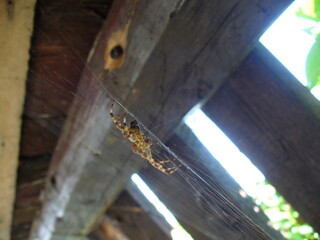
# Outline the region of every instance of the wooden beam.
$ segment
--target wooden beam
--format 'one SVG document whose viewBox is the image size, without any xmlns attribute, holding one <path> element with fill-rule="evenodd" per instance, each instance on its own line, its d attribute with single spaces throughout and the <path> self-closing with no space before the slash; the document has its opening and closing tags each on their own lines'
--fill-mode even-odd
<svg viewBox="0 0 320 240">
<path fill-rule="evenodd" d="M 206 173 L 206 178 L 211 178 L 218 182 L 218 183 L 223 189 L 222 193 L 224 193 L 233 204 L 243 211 L 243 213 L 251 218 L 253 222 L 263 229 L 272 239 L 284 239 L 283 235 L 270 226 L 269 219 L 257 206 L 250 196 L 246 195 L 243 190 L 235 180 L 229 174 L 224 168 L 212 155 L 198 139 L 189 127 L 183 124 L 175 131 L 176 135 L 172 137 L 167 146 L 173 149 L 176 145 L 178 149 L 184 149 L 183 153 L 184 159 L 195 158 L 206 168 L 201 170 Z M 198 170 L 198 167 L 194 168 Z"/>
<path fill-rule="evenodd" d="M 263 240 L 272 239 L 259 227 L 251 220 L 231 202 L 229 197 L 226 195 L 218 181 L 212 181 L 212 179 L 205 178 L 206 181 L 202 181 L 198 174 L 194 171 L 189 171 L 184 174 L 184 170 L 175 173 L 174 177 L 169 177 L 151 167 L 146 170 L 141 170 L 141 176 L 165 205 L 173 212 L 179 222 L 189 231 L 189 226 L 193 227 L 191 234 L 196 230 L 204 235 L 204 238 L 199 238 L 199 234 L 196 239 L 221 239 L 225 240 L 244 239 L 251 239 L 249 240 L 259 239 Z M 196 164 L 197 168 L 201 165 Z M 199 169 L 205 169 L 203 166 Z"/>
<path fill-rule="evenodd" d="M 20 136 L 21 118 L 25 94 L 25 89 L 28 66 L 30 42 L 32 31 L 35 0 L 29 1 L 1 1 L 0 4 L 0 50 L 1 54 L 0 61 L 0 80 L 1 84 L 0 105 L 0 185 L 0 190 L 1 194 L 0 205 L 0 240 L 8 240 L 10 237 L 10 230 L 15 193 L 19 148 Z"/>
<path fill-rule="evenodd" d="M 196 138 L 190 130 L 184 126 L 178 130 L 179 136 L 173 135 L 167 144 L 184 162 L 192 171 L 186 171 L 183 169 L 169 179 L 168 176 L 159 174 L 151 168 L 141 171 L 141 176 L 176 217 L 185 229 L 196 239 L 284 239 L 280 233 L 271 228 L 268 224 L 269 219 L 261 212 L 257 213 L 254 210 L 255 204 L 249 197 L 243 198 L 239 192 L 241 188 Z"/>
<path fill-rule="evenodd" d="M 255 48 L 254 51 L 261 61 L 265 64 L 267 68 L 275 74 L 279 80 L 284 83 L 289 90 L 296 95 L 299 100 L 319 118 L 320 118 L 320 104 L 318 99 L 317 99 L 311 94 L 309 89 L 301 86 L 301 84 L 297 84 L 296 79 L 279 61 L 279 60 L 274 57 L 262 44 L 258 44 Z M 296 84 L 292 84 L 293 81 Z"/>
<path fill-rule="evenodd" d="M 145 207 L 152 205 L 149 201 L 146 205 L 140 205 L 127 191 L 123 191 L 118 197 L 117 199 L 108 210 L 106 213 L 110 218 L 114 220 L 122 231 L 132 240 L 147 240 L 151 239 L 156 240 L 168 240 L 172 239 L 171 235 L 171 231 L 172 227 L 168 224 L 162 215 L 153 207 L 152 211 L 146 211 Z M 145 198 L 137 187 L 132 184 L 129 184 L 132 186 L 131 190 L 135 190 L 134 195 L 140 199 Z M 162 218 L 161 222 L 158 220 Z M 149 207 L 147 210 L 151 209 Z M 154 221 L 155 218 L 157 222 Z"/>
<path fill-rule="evenodd" d="M 105 82 L 106 88 L 123 103 L 136 118 L 146 126 L 150 127 L 161 140 L 178 125 L 184 115 L 196 104 L 204 101 L 218 89 L 223 82 L 254 46 L 261 35 L 275 19 L 292 1 L 288 0 L 277 1 L 273 0 L 259 1 L 261 0 L 229 1 L 213 1 L 209 0 L 201 1 L 186 1 L 180 10 L 171 15 L 170 23 L 158 43 L 135 84 L 127 84 L 131 76 L 121 69 L 116 70 L 111 73 L 113 81 Z M 128 91 L 131 86 L 131 94 L 126 98 L 121 98 L 124 91 Z"/>
<path fill-rule="evenodd" d="M 19 164 L 14 211 L 11 232 L 11 239 L 18 240 L 28 239 L 33 221 L 40 208 L 40 197 L 48 170 L 52 154 L 56 146 L 59 135 L 61 131 L 78 84 L 85 61 L 96 37 L 102 26 L 103 20 L 106 16 L 111 5 L 111 0 L 80 1 L 76 0 L 61 1 L 39 0 L 36 5 L 34 22 L 35 26 L 32 38 L 30 51 L 32 55 L 29 62 L 29 68 L 27 84 L 27 93 L 24 104 L 23 121 L 20 144 Z"/>
<path fill-rule="evenodd" d="M 145 162 L 136 156 L 132 157 L 132 150 L 121 143 L 118 138 L 123 136 L 114 127 L 108 114 L 110 103 L 110 99 L 104 89 L 99 85 L 98 81 L 101 77 L 105 63 L 105 57 L 106 49 L 116 38 L 114 33 L 126 29 L 127 24 L 130 23 L 128 38 L 133 49 L 137 48 L 140 52 L 133 51 L 132 56 L 127 54 L 126 58 L 133 60 L 125 70 L 128 75 L 133 77 L 127 80 L 134 81 L 133 76 L 138 75 L 140 70 L 150 54 L 154 46 L 161 35 L 169 20 L 169 16 L 176 8 L 177 1 L 164 1 L 158 2 L 119 0 L 114 3 L 107 21 L 104 25 L 88 61 L 88 65 L 83 73 L 78 90 L 78 95 L 82 98 L 75 98 L 53 157 L 46 188 L 43 196 L 43 206 L 38 218 L 34 221 L 30 239 L 79 239 L 87 235 L 95 221 L 111 203 L 128 182 L 132 173 L 138 170 Z M 141 42 L 140 36 L 146 40 Z"/>
<path fill-rule="evenodd" d="M 172 227 L 163 216 L 159 212 L 155 207 L 142 193 L 138 188 L 136 184 L 135 185 L 132 181 L 126 186 L 126 190 L 134 200 L 134 201 L 138 203 L 140 207 L 144 210 L 152 220 L 166 235 L 171 237 L 171 233 Z"/>
<path fill-rule="evenodd" d="M 110 101 L 105 96 L 105 89 L 122 103 L 124 98 L 133 114 L 147 126 L 151 123 L 166 127 L 154 132 L 161 138 L 167 135 L 189 109 L 201 99 L 206 97 L 218 87 L 228 74 L 242 59 L 255 43 L 263 29 L 292 1 L 288 0 L 248 1 L 209 1 L 131 1 L 116 1 L 93 54 L 90 57 L 89 69 L 84 72 L 80 85 L 79 91 L 87 94 L 80 100 L 75 100 L 54 156 L 47 188 L 44 195 L 44 205 L 40 216 L 35 223 L 31 239 L 77 239 L 87 234 L 95 219 L 116 196 L 128 181 L 131 174 L 143 165 L 136 155 L 136 160 L 130 159 L 131 151 L 116 140 L 110 129 L 115 129 L 106 114 Z M 97 84 L 97 76 L 102 76 L 104 88 Z M 102 67 L 106 70 L 106 74 L 102 75 Z M 166 119 L 170 119 L 169 125 Z"/>
<path fill-rule="evenodd" d="M 95 233 L 88 237 L 90 238 L 87 239 L 96 240 L 130 240 L 123 232 L 119 226 L 115 223 L 113 219 L 107 216 L 105 216 L 99 221 L 99 225 L 96 227 L 95 232 Z"/>
<path fill-rule="evenodd" d="M 312 225 L 316 231 L 320 232 L 320 211 L 319 207 L 320 193 L 319 165 L 318 161 L 320 153 L 320 121 L 310 108 L 310 101 L 301 101 L 301 96 L 306 96 L 306 89 L 287 72 L 289 80 L 283 81 L 273 70 L 272 66 L 266 66 L 260 57 L 260 53 L 252 52 L 229 79 L 210 100 L 204 107 L 205 113 L 213 120 L 265 175 L 267 179 L 301 215 L 303 219 Z M 274 68 L 279 68 L 280 63 L 276 62 Z M 309 92 L 309 99 L 313 98 Z M 296 94 L 299 89 L 301 94 Z"/>
<path fill-rule="evenodd" d="M 143 195 L 142 194 L 135 184 L 131 183 L 127 186 L 127 190 L 130 194 L 141 206 L 144 210 L 144 211 L 148 212 L 150 216 L 153 220 L 156 223 L 162 228 L 164 232 L 166 232 L 170 233 L 172 229 L 172 228 L 164 218 L 162 215 L 160 215 L 158 211 L 152 203 Z M 197 229 L 193 224 L 187 224 L 189 223 L 191 218 L 188 219 L 190 220 L 185 220 L 181 218 L 180 217 L 179 222 L 193 238 L 195 240 L 209 240 L 212 238 L 209 238 L 206 234 L 201 231 L 201 229 Z M 170 203 L 176 204 L 181 211 L 184 211 L 189 212 L 189 209 L 187 209 L 181 208 L 181 202 L 177 199 Z M 165 191 L 163 191 L 166 196 L 172 192 L 176 191 L 176 186 L 172 186 L 169 191 L 167 188 Z M 162 195 L 157 195 L 159 196 L 161 200 Z M 165 201 L 164 203 L 166 205 L 167 205 Z"/>
</svg>

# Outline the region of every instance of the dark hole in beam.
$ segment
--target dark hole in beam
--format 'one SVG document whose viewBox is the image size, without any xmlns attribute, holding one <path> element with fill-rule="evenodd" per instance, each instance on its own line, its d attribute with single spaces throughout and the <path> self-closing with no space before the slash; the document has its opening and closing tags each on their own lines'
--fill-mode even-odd
<svg viewBox="0 0 320 240">
<path fill-rule="evenodd" d="M 111 58 L 116 59 L 117 59 L 122 56 L 124 52 L 123 48 L 119 45 L 118 45 L 113 48 L 112 49 L 110 52 L 110 54 Z"/>
</svg>

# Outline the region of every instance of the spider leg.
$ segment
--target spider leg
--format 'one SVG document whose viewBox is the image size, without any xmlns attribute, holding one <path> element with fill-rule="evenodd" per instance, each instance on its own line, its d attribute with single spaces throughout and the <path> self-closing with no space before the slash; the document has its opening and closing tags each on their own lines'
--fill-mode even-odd
<svg viewBox="0 0 320 240">
<path fill-rule="evenodd" d="M 176 167 L 172 167 L 168 168 L 162 165 L 158 162 L 156 160 L 152 159 L 153 160 L 149 160 L 149 163 L 154 167 L 163 172 L 167 174 L 171 174 L 175 172 L 176 170 L 177 172 L 177 168 Z"/>
<path fill-rule="evenodd" d="M 150 147 L 154 146 L 156 143 L 156 141 L 150 140 L 149 139 L 150 145 Z"/>
<path fill-rule="evenodd" d="M 164 171 L 162 171 L 168 174 L 171 174 L 178 170 L 178 168 L 182 166 L 182 164 L 172 167 L 168 168 L 163 166 L 164 167 Z M 157 162 L 161 164 L 168 163 L 166 162 L 171 162 L 177 160 L 177 158 L 173 158 L 172 160 L 158 161 Z"/>
<path fill-rule="evenodd" d="M 149 148 L 148 151 L 143 152 L 142 151 L 141 156 L 148 160 L 151 165 L 161 171 L 167 174 L 171 174 L 177 170 L 177 168 L 175 167 L 168 168 L 162 165 L 161 162 L 160 162 L 156 160 L 152 157 L 151 151 Z"/>
<path fill-rule="evenodd" d="M 121 123 L 120 118 L 120 116 L 119 115 L 115 116 L 114 115 L 113 113 L 114 99 L 111 103 L 109 111 L 109 113 L 111 117 L 112 121 L 113 121 L 115 126 L 122 131 L 123 131 L 123 127 L 124 128 Z"/>
<path fill-rule="evenodd" d="M 124 111 L 123 116 L 123 125 L 126 126 L 126 117 L 127 111 Z"/>
<path fill-rule="evenodd" d="M 158 161 L 160 164 L 171 162 L 177 160 L 177 158 L 172 158 L 174 159 L 170 160 Z"/>
<path fill-rule="evenodd" d="M 114 99 L 111 103 L 109 111 L 109 113 L 111 117 L 111 118 L 116 126 L 117 126 L 118 122 L 116 117 L 115 117 L 113 113 Z"/>
<path fill-rule="evenodd" d="M 161 164 L 167 163 L 172 161 L 170 160 L 165 160 L 163 161 L 156 161 Z"/>
<path fill-rule="evenodd" d="M 177 167 L 173 167 L 171 168 L 167 168 L 165 173 L 170 174 L 171 174 L 177 171 L 179 169 Z"/>
</svg>

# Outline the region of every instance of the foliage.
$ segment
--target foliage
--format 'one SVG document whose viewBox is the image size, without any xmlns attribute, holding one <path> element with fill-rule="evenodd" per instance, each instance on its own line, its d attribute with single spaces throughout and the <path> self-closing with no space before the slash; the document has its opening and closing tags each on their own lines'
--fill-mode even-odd
<svg viewBox="0 0 320 240">
<path fill-rule="evenodd" d="M 290 240 L 319 240 L 319 234 L 313 231 L 312 227 L 309 226 L 299 215 L 283 197 L 266 181 L 261 182 L 258 184 L 260 188 L 264 188 L 266 193 L 267 192 L 269 193 L 262 199 L 255 198 L 255 201 L 270 219 L 272 221 L 272 225 L 277 229 L 282 232 L 285 237 Z M 269 190 L 272 189 L 272 191 Z"/>
<path fill-rule="evenodd" d="M 310 20 L 312 23 L 310 27 L 305 30 L 307 33 L 314 36 L 316 40 L 314 44 L 311 48 L 307 57 L 306 66 L 306 70 L 309 90 L 316 86 L 320 84 L 320 0 L 307 0 L 305 4 L 297 10 L 296 15 L 303 18 Z"/>
</svg>

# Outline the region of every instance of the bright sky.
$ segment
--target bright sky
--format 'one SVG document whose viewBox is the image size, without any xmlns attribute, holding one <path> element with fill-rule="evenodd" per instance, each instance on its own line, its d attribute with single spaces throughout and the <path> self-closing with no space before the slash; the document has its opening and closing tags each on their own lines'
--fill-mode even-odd
<svg viewBox="0 0 320 240">
<path fill-rule="evenodd" d="M 136 184 L 139 189 L 143 194 L 156 208 L 165 218 L 166 220 L 172 227 L 171 235 L 173 240 L 193 240 L 193 239 L 181 226 L 174 216 L 167 208 L 158 198 L 148 186 L 141 178 L 138 174 L 134 174 L 131 176 L 131 180 Z"/>
<path fill-rule="evenodd" d="M 250 196 L 255 196 L 257 191 L 259 191 L 259 187 L 255 184 L 262 181 L 266 178 L 265 177 L 235 145 L 217 126 L 214 122 L 212 122 L 199 108 L 185 118 L 185 123 L 191 128 L 194 133 L 198 138 L 210 152 L 239 184 Z"/>
<path fill-rule="evenodd" d="M 310 49 L 315 41 L 314 37 L 310 35 L 303 30 L 311 26 L 315 22 L 302 18 L 296 17 L 296 10 L 308 0 L 295 0 L 290 6 L 273 24 L 263 35 L 260 39 L 260 42 L 283 64 L 303 85 L 307 86 L 306 70 L 305 72 L 306 59 Z M 320 87 L 318 86 L 311 91 L 320 101 Z"/>
</svg>

